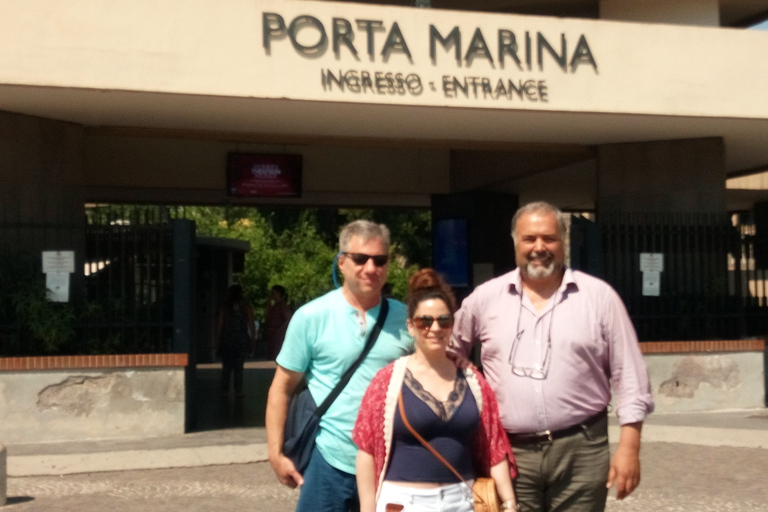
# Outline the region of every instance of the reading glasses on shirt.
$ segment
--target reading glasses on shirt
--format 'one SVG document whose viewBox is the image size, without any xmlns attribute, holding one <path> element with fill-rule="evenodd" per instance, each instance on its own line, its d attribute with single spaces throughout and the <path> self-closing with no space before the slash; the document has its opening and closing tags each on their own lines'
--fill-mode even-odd
<svg viewBox="0 0 768 512">
<path fill-rule="evenodd" d="M 437 321 L 440 328 L 445 329 L 452 327 L 454 323 L 454 317 L 450 314 L 445 315 L 441 315 L 436 318 L 428 315 L 413 317 L 412 321 L 417 329 L 421 329 L 423 330 L 430 329 L 435 321 Z"/>
<path fill-rule="evenodd" d="M 517 334 L 512 344 L 509 355 L 508 362 L 511 367 L 512 373 L 517 376 L 541 380 L 546 378 L 550 361 L 551 347 L 551 335 L 555 308 L 554 305 L 550 313 L 550 320 L 547 337 L 547 343 L 546 348 L 542 362 L 532 367 L 528 366 L 520 366 L 515 364 L 516 354 L 520 342 L 525 330 L 520 330 L 520 318 L 522 315 L 522 296 L 521 294 L 520 307 L 516 328 Z"/>
<path fill-rule="evenodd" d="M 373 259 L 373 262 L 376 267 L 381 267 L 388 263 L 388 255 L 370 255 L 362 253 L 342 252 L 341 254 L 351 258 L 353 262 L 357 265 L 365 265 L 369 259 Z"/>
</svg>

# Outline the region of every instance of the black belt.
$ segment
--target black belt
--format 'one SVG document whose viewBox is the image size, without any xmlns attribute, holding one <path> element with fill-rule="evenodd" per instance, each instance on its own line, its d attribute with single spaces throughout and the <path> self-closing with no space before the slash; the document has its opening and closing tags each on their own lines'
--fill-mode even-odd
<svg viewBox="0 0 768 512">
<path fill-rule="evenodd" d="M 566 428 L 554 431 L 548 431 L 529 433 L 508 433 L 509 440 L 512 445 L 529 444 L 547 442 L 551 442 L 556 439 L 570 436 L 582 432 L 587 428 L 595 424 L 607 416 L 607 408 L 596 415 L 589 418 L 583 422 Z"/>
</svg>

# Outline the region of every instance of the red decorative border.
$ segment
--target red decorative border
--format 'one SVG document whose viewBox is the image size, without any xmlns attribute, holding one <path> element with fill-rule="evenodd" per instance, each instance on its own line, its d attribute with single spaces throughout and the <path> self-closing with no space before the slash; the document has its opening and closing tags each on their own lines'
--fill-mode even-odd
<svg viewBox="0 0 768 512">
<path fill-rule="evenodd" d="M 141 354 L 117 355 L 67 356 L 23 357 L 0 358 L 0 371 L 52 370 L 61 369 L 127 368 L 148 367 L 186 367 L 188 363 L 188 354 L 168 353 L 166 354 Z"/>
<path fill-rule="evenodd" d="M 176 353 L 164 354 L 97 355 L 91 356 L 55 356 L 0 358 L 0 371 L 50 370 L 61 369 L 129 368 L 146 367 L 186 367 L 188 363 L 188 355 Z M 640 342 L 640 347 L 643 354 L 658 354 L 716 352 L 759 351 L 765 350 L 765 339 L 748 339 L 740 340 L 686 341 Z"/>
<path fill-rule="evenodd" d="M 723 340 L 701 341 L 675 341 L 653 342 L 644 342 L 640 343 L 640 347 L 643 354 L 668 354 L 679 353 L 724 352 L 755 351 L 763 351 L 765 348 L 765 339 L 746 339 L 744 340 Z"/>
</svg>

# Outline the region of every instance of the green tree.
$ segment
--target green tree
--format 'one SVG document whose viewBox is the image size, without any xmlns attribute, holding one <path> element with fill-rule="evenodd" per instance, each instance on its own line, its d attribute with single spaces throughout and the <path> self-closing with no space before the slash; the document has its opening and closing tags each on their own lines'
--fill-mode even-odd
<svg viewBox="0 0 768 512">
<path fill-rule="evenodd" d="M 201 236 L 231 238 L 247 241 L 251 249 L 245 256 L 244 271 L 235 277 L 243 287 L 258 319 L 263 319 L 270 288 L 278 283 L 287 289 L 290 304 L 296 308 L 335 288 L 332 277 L 334 260 L 338 250 L 338 235 L 343 225 L 355 219 L 363 218 L 387 224 L 392 234 L 389 273 L 389 282 L 396 298 L 405 299 L 408 277 L 420 267 L 429 265 L 431 260 L 431 222 L 429 210 L 382 209 L 294 208 L 235 206 L 178 206 L 110 205 L 87 209 L 87 216 L 97 224 L 153 224 L 175 218 L 184 218 L 195 222 L 197 234 Z M 103 304 L 91 305 L 96 308 L 105 308 Z"/>
<path fill-rule="evenodd" d="M 428 265 L 431 258 L 430 216 L 428 211 L 325 209 L 275 209 L 246 207 L 189 207 L 184 209 L 183 216 L 196 222 L 198 233 L 205 236 L 229 237 L 249 241 L 252 250 L 247 254 L 244 272 L 238 277 L 258 317 L 262 317 L 268 298 L 268 291 L 275 283 L 286 287 L 292 306 L 297 307 L 333 289 L 332 273 L 338 242 L 338 234 L 343 225 L 360 217 L 387 224 L 392 234 L 391 260 L 389 278 L 395 297 L 404 299 L 407 291 L 407 279 L 421 266 Z"/>
<path fill-rule="evenodd" d="M 361 218 L 385 224 L 390 230 L 393 249 L 396 255 L 405 258 L 405 266 L 415 265 L 421 268 L 431 266 L 432 258 L 431 227 L 431 212 L 427 210 L 379 209 L 372 210 L 352 209 L 340 209 L 340 219 L 342 224 Z"/>
</svg>

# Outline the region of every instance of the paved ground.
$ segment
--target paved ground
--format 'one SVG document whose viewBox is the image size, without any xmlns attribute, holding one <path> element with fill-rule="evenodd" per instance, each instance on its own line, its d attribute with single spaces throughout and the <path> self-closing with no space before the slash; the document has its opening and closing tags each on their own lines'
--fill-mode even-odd
<svg viewBox="0 0 768 512">
<path fill-rule="evenodd" d="M 31 511 L 62 512 L 66 511 L 91 512 L 135 512 L 182 511 L 186 512 L 252 510 L 273 512 L 292 511 L 297 493 L 278 485 L 274 479 L 269 465 L 265 463 L 156 470 L 116 472 L 48 477 L 9 478 L 8 483 L 9 504 L 4 508 L 14 512 Z"/>
<path fill-rule="evenodd" d="M 766 471 L 768 467 L 768 450 L 757 448 L 710 447 L 693 445 L 664 443 L 646 443 L 643 448 L 642 457 L 643 480 L 637 491 L 622 502 L 610 499 L 608 509 L 615 512 L 656 511 L 703 512 L 716 511 L 768 511 L 768 486 Z"/>
<path fill-rule="evenodd" d="M 114 472 L 48 477 L 8 478 L 9 512 L 40 511 L 118 512 L 138 510 L 144 512 L 183 511 L 187 512 L 249 510 L 276 512 L 292 512 L 298 493 L 277 485 L 267 463 L 172 469 Z M 643 481 L 636 493 L 621 503 L 609 498 L 608 510 L 612 512 L 661 511 L 690 512 L 727 511 L 768 511 L 768 450 L 760 448 L 709 447 L 684 444 L 651 442 L 644 445 L 642 457 Z"/>
</svg>

